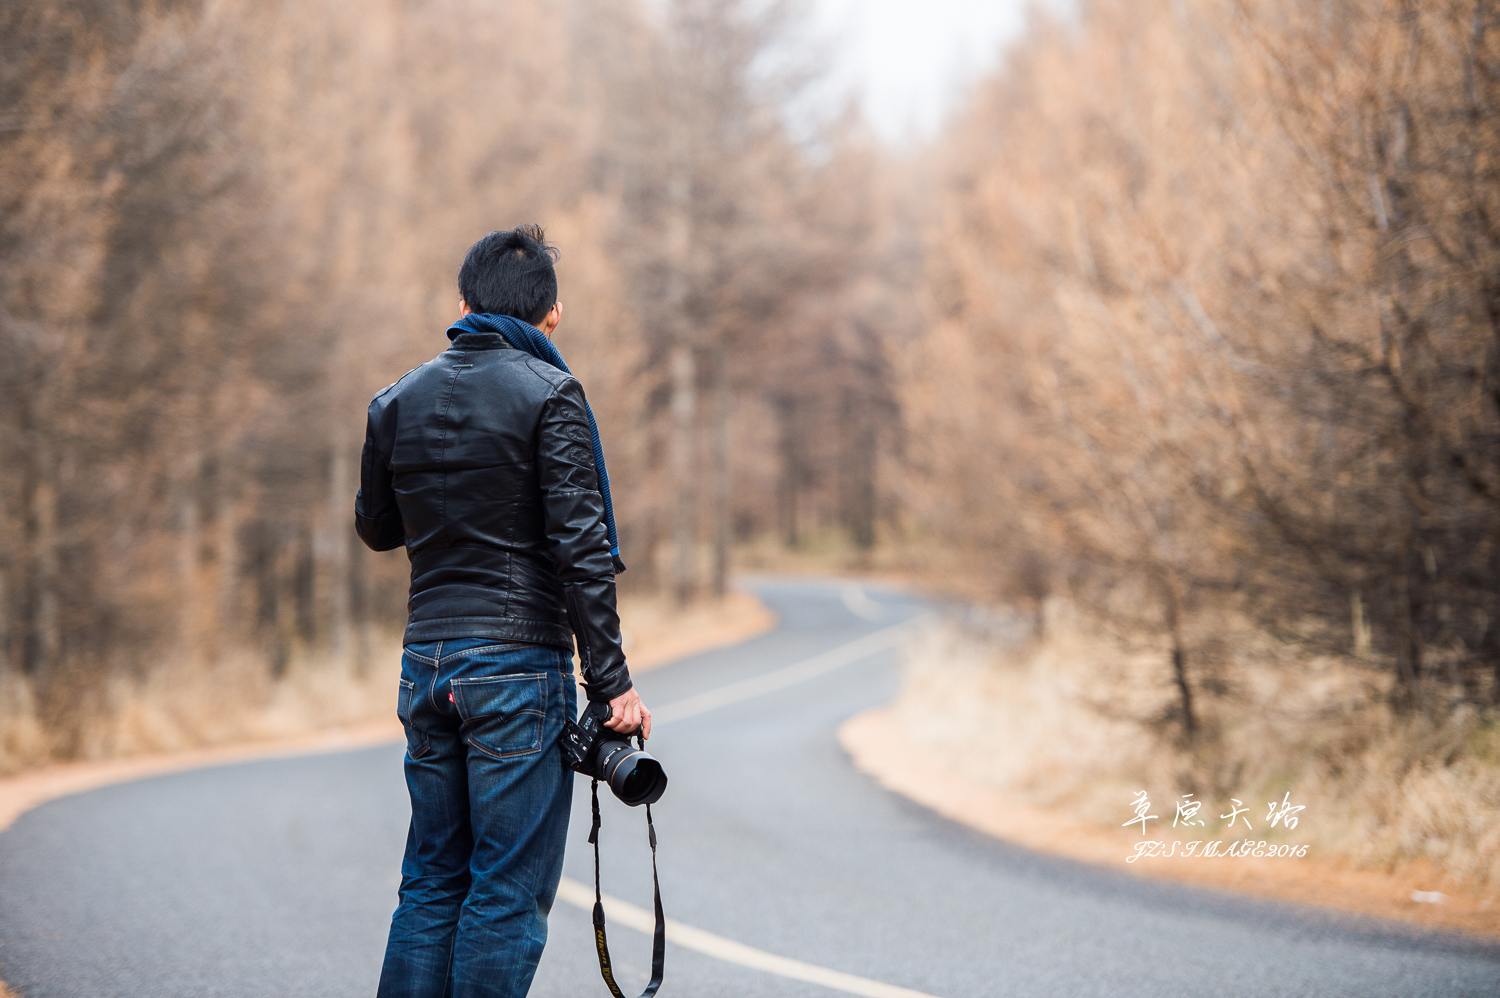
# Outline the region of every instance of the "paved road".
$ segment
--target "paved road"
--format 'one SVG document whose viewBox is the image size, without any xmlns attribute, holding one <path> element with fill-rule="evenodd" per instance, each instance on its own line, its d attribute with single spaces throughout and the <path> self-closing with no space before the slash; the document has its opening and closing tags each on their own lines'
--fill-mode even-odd
<svg viewBox="0 0 1500 998">
<path fill-rule="evenodd" d="M 833 734 L 840 720 L 893 696 L 899 675 L 889 649 L 789 685 L 715 706 L 700 696 L 842 647 L 917 614 L 921 609 L 899 594 L 808 582 L 767 582 L 761 594 L 781 616 L 780 628 L 742 646 L 692 659 L 640 677 L 641 693 L 656 708 L 681 704 L 652 741 L 673 779 L 658 815 L 664 896 L 670 917 L 771 953 L 945 998 L 989 996 L 1492 996 L 1500 994 L 1500 948 L 1173 885 L 1150 883 L 1035 854 L 978 836 L 891 795 L 851 769 Z M 0 838 L 0 974 L 25 998 L 113 996 L 370 996 L 376 982 L 408 814 L 397 747 L 302 759 L 259 762 L 156 778 L 58 800 L 25 815 Z M 665 996 L 831 998 L 837 992 L 669 945 Z M 533 993 L 538 998 L 601 996 L 586 912 L 559 902 Z M 606 891 L 645 907 L 651 903 L 643 815 L 609 801 L 604 827 Z M 622 985 L 644 984 L 649 957 L 648 937 L 618 926 L 611 936 Z M 587 784 L 578 782 L 567 876 L 588 883 Z"/>
</svg>

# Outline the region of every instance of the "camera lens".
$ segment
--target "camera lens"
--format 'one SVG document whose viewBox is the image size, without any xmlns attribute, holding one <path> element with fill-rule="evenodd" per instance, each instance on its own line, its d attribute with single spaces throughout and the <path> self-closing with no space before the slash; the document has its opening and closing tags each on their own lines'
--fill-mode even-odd
<svg viewBox="0 0 1500 998">
<path fill-rule="evenodd" d="M 664 794 L 667 779 L 659 762 L 647 753 L 623 741 L 612 741 L 603 747 L 599 760 L 600 775 L 607 781 L 615 795 L 623 802 L 631 806 L 655 803 Z"/>
<path fill-rule="evenodd" d="M 643 793 L 650 787 L 650 774 L 642 771 L 646 768 L 637 762 L 622 782 L 622 792 L 625 797 L 633 799 Z"/>
</svg>

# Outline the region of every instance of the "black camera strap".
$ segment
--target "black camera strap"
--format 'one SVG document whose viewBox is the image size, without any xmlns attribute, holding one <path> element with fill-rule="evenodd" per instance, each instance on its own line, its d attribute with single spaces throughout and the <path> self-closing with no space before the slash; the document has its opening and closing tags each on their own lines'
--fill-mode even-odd
<svg viewBox="0 0 1500 998">
<path fill-rule="evenodd" d="M 592 827 L 588 841 L 594 846 L 596 900 L 593 911 L 596 948 L 602 976 L 614 998 L 627 998 L 613 978 L 611 961 L 607 944 L 600 878 L 599 834 L 601 823 L 597 778 L 591 781 L 592 807 Z M 660 987 L 664 975 L 665 921 L 660 892 L 656 860 L 657 840 L 651 813 L 651 806 L 646 804 L 648 836 L 652 854 L 655 924 L 652 957 L 652 978 L 639 998 L 652 998 Z"/>
</svg>

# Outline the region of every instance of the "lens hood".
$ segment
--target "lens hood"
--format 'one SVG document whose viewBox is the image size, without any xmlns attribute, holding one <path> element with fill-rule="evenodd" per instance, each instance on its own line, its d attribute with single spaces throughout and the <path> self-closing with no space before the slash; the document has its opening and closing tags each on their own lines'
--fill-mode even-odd
<svg viewBox="0 0 1500 998">
<path fill-rule="evenodd" d="M 597 770 L 600 777 L 606 780 L 615 796 L 629 806 L 656 803 L 663 795 L 667 785 L 667 778 L 660 763 L 643 749 L 633 746 L 627 741 L 610 739 L 600 746 Z"/>
</svg>

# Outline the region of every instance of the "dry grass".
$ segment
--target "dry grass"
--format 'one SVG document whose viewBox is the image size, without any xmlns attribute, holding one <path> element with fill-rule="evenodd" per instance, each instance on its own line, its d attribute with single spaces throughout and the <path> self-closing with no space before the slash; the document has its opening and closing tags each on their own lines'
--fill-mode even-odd
<svg viewBox="0 0 1500 998">
<path fill-rule="evenodd" d="M 105 760 L 292 738 L 313 732 L 345 728 L 391 717 L 400 658 L 399 635 L 371 637 L 366 655 L 341 657 L 328 654 L 294 656 L 281 676 L 273 677 L 263 659 L 250 655 L 230 655 L 211 662 L 168 662 L 140 678 L 117 678 L 75 706 L 89 719 L 87 723 L 50 727 L 38 712 L 30 683 L 24 677 L 0 672 L 0 776 L 62 761 Z M 676 658 L 743 640 L 771 627 L 775 618 L 751 595 L 737 591 L 719 602 L 704 602 L 681 610 L 653 598 L 627 597 L 620 602 L 628 658 L 637 672 Z"/>
<path fill-rule="evenodd" d="M 1500 883 L 1500 721 L 1462 706 L 1441 722 L 1395 716 L 1382 704 L 1380 675 L 1345 660 L 1298 660 L 1293 649 L 1252 641 L 1224 670 L 1234 682 L 1201 703 L 1205 733 L 1192 747 L 1180 744 L 1171 725 L 1152 722 L 1166 713 L 1175 695 L 1160 651 L 1131 651 L 1081 625 L 1061 602 L 1049 605 L 1045 640 L 1007 646 L 950 624 L 935 626 L 909 653 L 906 687 L 894 707 L 897 721 L 911 738 L 931 748 L 951 771 L 1042 806 L 1115 829 L 1130 816 L 1129 801 L 1146 788 L 1162 826 L 1171 824 L 1178 795 L 1190 793 L 1205 803 L 1197 817 L 1209 820 L 1204 834 L 1236 837 L 1223 828 L 1231 797 L 1249 806 L 1256 838 L 1309 843 L 1318 856 L 1346 858 L 1358 867 L 1386 869 L 1421 860 L 1440 870 L 1448 886 L 1479 890 Z M 1287 794 L 1305 809 L 1294 832 L 1268 828 L 1268 803 Z"/>
<path fill-rule="evenodd" d="M 1462 931 L 1500 940 L 1500 899 L 1495 890 L 1470 892 L 1448 890 L 1440 904 L 1420 902 L 1415 895 L 1438 887 L 1442 873 L 1423 860 L 1404 863 L 1392 870 L 1355 869 L 1347 860 L 1313 854 L 1293 861 L 1252 857 L 1207 861 L 1179 857 L 1131 861 L 1142 838 L 1138 830 L 1090 824 L 1059 809 L 1037 807 L 998 787 L 955 774 L 951 762 L 942 760 L 931 744 L 914 741 L 889 709 L 880 708 L 855 716 L 840 727 L 839 738 L 856 766 L 886 787 L 965 825 L 1030 848 L 1118 870 L 1133 875 L 1185 882 L 1407 922 L 1433 930 Z M 1173 840 L 1179 850 L 1202 834 L 1177 834 L 1167 829 L 1150 837 Z"/>
<path fill-rule="evenodd" d="M 284 738 L 312 731 L 361 723 L 390 712 L 400 655 L 399 638 L 388 634 L 373 641 L 366 656 L 294 655 L 281 676 L 274 676 L 262 657 L 235 653 L 208 662 L 168 661 L 141 677 L 114 676 L 100 689 L 82 695 L 75 707 L 88 721 L 52 726 L 37 711 L 29 682 L 14 673 L 0 679 L 4 715 L 0 722 L 0 774 L 63 760 L 101 760 Z"/>
</svg>

